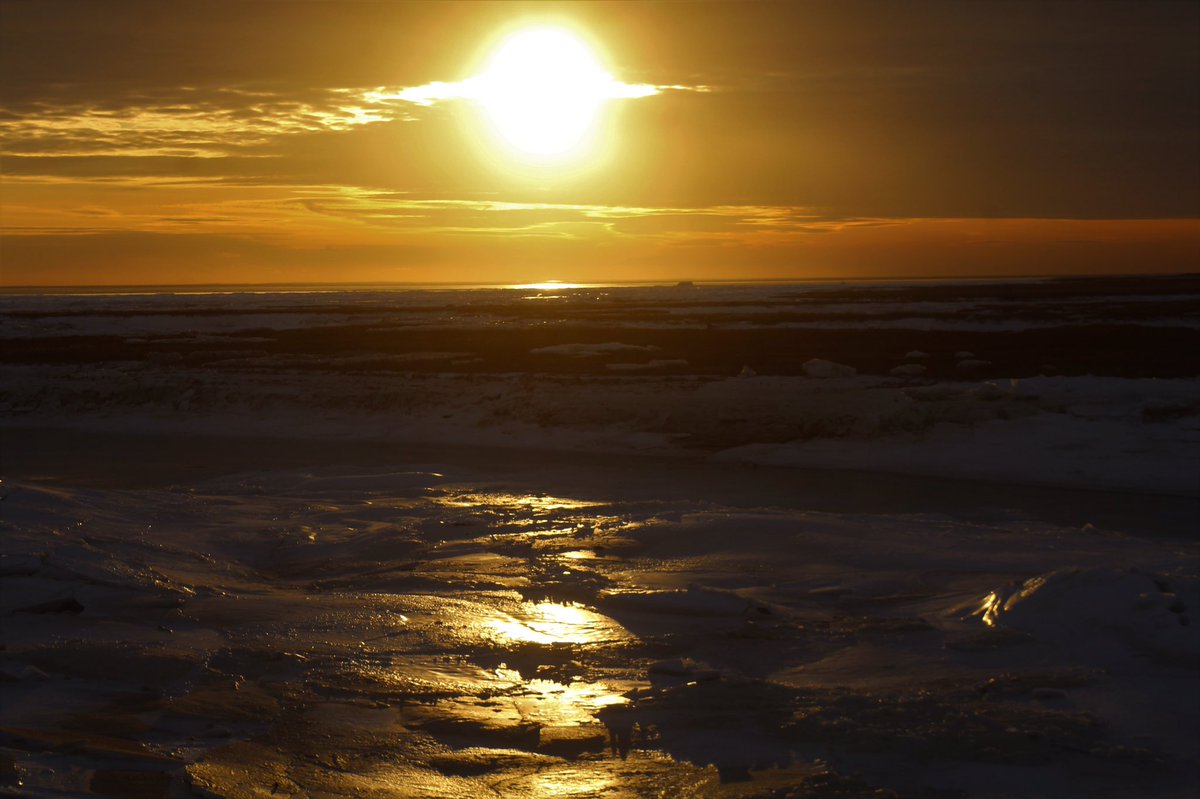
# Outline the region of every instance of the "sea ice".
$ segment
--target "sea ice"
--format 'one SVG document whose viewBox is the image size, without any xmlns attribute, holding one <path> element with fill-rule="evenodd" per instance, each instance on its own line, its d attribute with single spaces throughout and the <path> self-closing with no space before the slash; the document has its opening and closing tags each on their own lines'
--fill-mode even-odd
<svg viewBox="0 0 1200 799">
<path fill-rule="evenodd" d="M 803 365 L 803 370 L 807 376 L 817 378 L 829 378 L 850 377 L 857 374 L 857 370 L 849 366 L 821 359 L 814 359 L 807 360 Z"/>
</svg>

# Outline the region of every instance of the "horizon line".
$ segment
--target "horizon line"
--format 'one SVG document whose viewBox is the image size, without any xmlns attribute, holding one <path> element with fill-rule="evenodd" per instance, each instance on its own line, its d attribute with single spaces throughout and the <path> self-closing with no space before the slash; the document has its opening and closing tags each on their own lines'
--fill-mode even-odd
<svg viewBox="0 0 1200 799">
<path fill-rule="evenodd" d="M 619 280 L 573 281 L 553 279 L 512 282 L 448 281 L 321 281 L 152 283 L 24 284 L 0 285 L 0 294 L 82 290 L 89 291 L 142 289 L 148 292 L 187 291 L 201 288 L 236 290 L 301 288 L 390 288 L 413 290 L 446 288 L 451 289 L 496 289 L 529 290 L 535 286 L 541 289 L 553 289 L 557 283 L 565 290 L 615 287 L 702 285 L 779 285 L 812 283 L 930 281 L 967 282 L 1018 280 L 1110 279 L 1200 276 L 1200 270 L 1184 271 L 1090 273 L 1086 274 L 1072 273 L 1053 274 L 1043 273 L 1016 274 L 941 275 L 849 276 L 761 278 L 669 278 L 638 280 Z"/>
</svg>

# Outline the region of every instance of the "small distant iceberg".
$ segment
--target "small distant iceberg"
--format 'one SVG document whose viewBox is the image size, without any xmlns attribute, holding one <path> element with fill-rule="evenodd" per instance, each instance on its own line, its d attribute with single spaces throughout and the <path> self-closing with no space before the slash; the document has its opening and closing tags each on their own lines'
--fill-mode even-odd
<svg viewBox="0 0 1200 799">
<path fill-rule="evenodd" d="M 807 377 L 818 378 L 827 378 L 850 377 L 857 375 L 857 371 L 854 367 L 822 359 L 815 358 L 807 361 L 801 366 Z"/>
</svg>

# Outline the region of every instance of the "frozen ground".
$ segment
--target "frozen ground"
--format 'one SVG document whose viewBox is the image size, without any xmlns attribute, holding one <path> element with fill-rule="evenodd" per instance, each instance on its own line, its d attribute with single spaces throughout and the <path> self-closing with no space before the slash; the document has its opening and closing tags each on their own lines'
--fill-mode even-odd
<svg viewBox="0 0 1200 799">
<path fill-rule="evenodd" d="M 842 287 L 641 288 L 603 294 L 474 293 L 0 298 L 3 485 L 0 504 L 0 796 L 731 797 L 1188 797 L 1199 787 L 1200 639 L 1197 526 L 1200 437 L 1194 279 L 1169 281 Z M 940 312 L 938 328 L 915 332 L 906 318 Z M 972 327 L 1000 306 L 999 328 Z M 837 330 L 795 327 L 801 314 Z"/>
<path fill-rule="evenodd" d="M 599 289 L 120 295 L 0 295 L 0 408 L 5 424 L 164 432 L 225 432 L 664 452 L 746 461 L 1186 494 L 1196 492 L 1200 423 L 1200 276 L 1163 278 L 857 285 L 648 287 Z M 913 314 L 938 320 L 934 327 L 916 325 Z"/>
<path fill-rule="evenodd" d="M 420 451 L 402 472 L 337 465 L 353 454 L 285 453 L 332 464 L 317 468 L 273 467 L 220 476 L 224 441 L 192 438 L 190 462 L 144 456 L 145 472 L 123 473 L 117 463 L 89 479 L 24 479 L 4 485 L 3 681 L 5 766 L 12 795 L 474 796 L 1183 796 L 1195 783 L 1198 631 L 1196 545 L 1181 517 L 1132 534 L 1108 523 L 1106 511 L 1063 493 L 1085 525 L 1048 522 L 1054 492 L 1005 508 L 1002 493 L 957 514 L 915 512 L 962 487 L 934 481 L 839 498 L 837 512 L 806 510 L 803 490 L 787 493 L 788 473 L 614 459 L 467 458 L 443 449 L 436 473 Z M 405 459 L 400 448 L 362 458 L 377 463 Z"/>
<path fill-rule="evenodd" d="M 1061 377 L 995 381 L 941 381 L 874 376 L 821 379 L 793 376 L 706 378 L 684 376 L 373 372 L 343 376 L 318 369 L 167 369 L 138 362 L 111 362 L 101 366 L 23 365 L 4 367 L 0 404 L 8 410 L 3 424 L 135 432 L 249 434 L 385 441 L 408 441 L 673 454 L 747 462 L 972 478 L 998 481 L 1183 494 L 1195 493 L 1200 462 L 1200 379 Z"/>
</svg>

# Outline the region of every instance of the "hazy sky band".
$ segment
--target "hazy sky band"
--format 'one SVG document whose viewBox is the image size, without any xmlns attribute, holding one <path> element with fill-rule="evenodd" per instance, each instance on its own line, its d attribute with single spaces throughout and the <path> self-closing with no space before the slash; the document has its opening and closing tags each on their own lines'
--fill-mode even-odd
<svg viewBox="0 0 1200 799">
<path fill-rule="evenodd" d="M 815 276 L 913 273 L 1178 271 L 1200 255 L 1200 5 L 1193 3 L 502 4 L 292 3 L 33 3 L 2 3 L 4 283 L 169 282 L 288 279 L 289 260 L 309 279 L 484 280 Z M 466 81 L 493 31 L 524 17 L 568 19 L 592 35 L 617 79 L 629 87 L 672 87 L 616 100 L 612 152 L 595 168 L 529 175 L 495 167 L 472 137 L 456 101 L 414 103 L 416 88 Z"/>
</svg>

